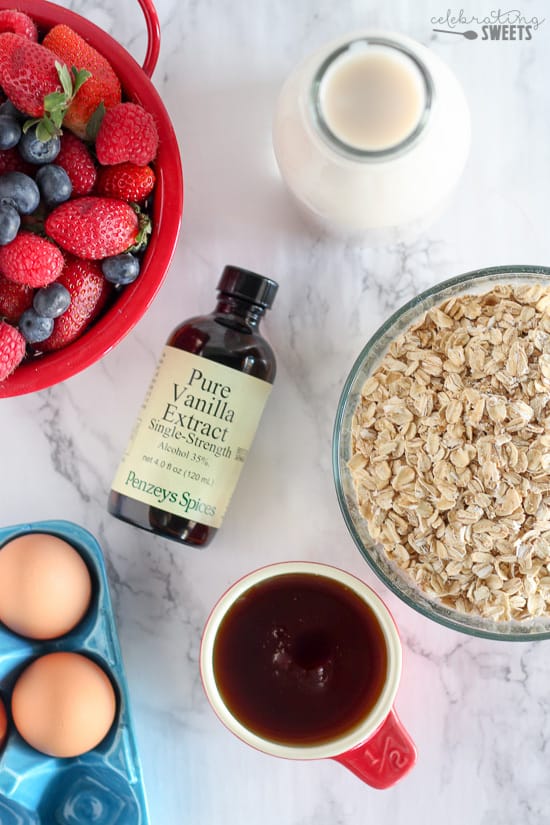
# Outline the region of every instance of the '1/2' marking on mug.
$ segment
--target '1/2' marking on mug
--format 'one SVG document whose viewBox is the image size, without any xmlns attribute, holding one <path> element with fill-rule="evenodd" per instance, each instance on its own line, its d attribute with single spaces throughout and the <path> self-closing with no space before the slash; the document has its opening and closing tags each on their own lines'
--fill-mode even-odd
<svg viewBox="0 0 550 825">
<path fill-rule="evenodd" d="M 381 750 L 377 755 L 372 752 L 371 743 L 364 751 L 364 756 L 370 760 L 372 765 L 379 773 L 383 773 L 389 764 L 393 770 L 400 771 L 407 763 L 410 755 L 408 750 L 404 750 L 396 740 L 391 735 L 384 738 Z"/>
</svg>

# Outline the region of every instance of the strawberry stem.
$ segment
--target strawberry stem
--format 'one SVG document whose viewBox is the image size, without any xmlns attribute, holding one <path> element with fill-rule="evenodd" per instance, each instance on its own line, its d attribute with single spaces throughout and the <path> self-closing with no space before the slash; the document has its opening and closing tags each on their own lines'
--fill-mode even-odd
<svg viewBox="0 0 550 825">
<path fill-rule="evenodd" d="M 74 65 L 70 71 L 64 63 L 56 61 L 55 65 L 62 90 L 53 92 L 44 97 L 44 115 L 40 118 L 34 118 L 26 121 L 22 130 L 26 133 L 30 127 L 36 125 L 36 135 L 39 140 L 46 142 L 55 136 L 63 134 L 61 128 L 65 114 L 82 85 L 91 77 L 91 73 L 85 69 L 77 69 Z"/>
<path fill-rule="evenodd" d="M 133 252 L 142 252 L 146 247 L 152 230 L 152 226 L 150 218 L 146 213 L 142 212 L 137 204 L 130 204 L 138 216 L 138 232 L 134 244 L 126 251 Z"/>
<path fill-rule="evenodd" d="M 86 128 L 86 139 L 92 142 L 95 142 L 102 121 L 105 114 L 106 109 L 103 101 L 101 101 L 89 119 Z"/>
</svg>

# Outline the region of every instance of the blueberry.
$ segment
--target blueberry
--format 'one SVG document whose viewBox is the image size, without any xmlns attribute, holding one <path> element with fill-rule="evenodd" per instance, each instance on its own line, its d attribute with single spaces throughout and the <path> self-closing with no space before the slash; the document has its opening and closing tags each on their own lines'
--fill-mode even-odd
<svg viewBox="0 0 550 825">
<path fill-rule="evenodd" d="M 6 202 L 15 207 L 18 212 L 23 215 L 30 214 L 35 211 L 39 204 L 40 200 L 40 192 L 37 185 L 33 179 L 23 173 L 17 171 L 13 171 L 0 175 L 0 202 Z"/>
<path fill-rule="evenodd" d="M 60 140 L 58 136 L 54 136 L 46 141 L 39 140 L 36 136 L 36 125 L 29 128 L 27 132 L 23 134 L 18 145 L 19 152 L 22 158 L 28 162 L 34 164 L 42 164 L 52 162 L 57 156 L 60 150 Z"/>
<path fill-rule="evenodd" d="M 7 116 L 20 122 L 28 119 L 28 115 L 22 112 L 14 106 L 14 105 L 10 100 L 6 100 L 5 102 L 0 105 L 0 116 Z"/>
<path fill-rule="evenodd" d="M 126 285 L 131 283 L 136 279 L 139 274 L 140 268 L 140 263 L 138 259 L 130 253 L 123 253 L 121 254 L 103 259 L 101 266 L 105 279 L 116 285 Z"/>
<path fill-rule="evenodd" d="M 37 314 L 46 318 L 56 318 L 63 314 L 68 308 L 71 302 L 71 297 L 69 291 L 60 283 L 54 282 L 48 286 L 37 290 L 33 299 L 33 305 L 34 309 Z"/>
<path fill-rule="evenodd" d="M 52 334 L 54 323 L 54 319 L 45 317 L 40 315 L 32 308 L 24 311 L 20 318 L 18 326 L 21 333 L 27 342 L 31 344 L 40 342 L 45 340 Z"/>
<path fill-rule="evenodd" d="M 6 150 L 15 147 L 19 142 L 22 132 L 20 124 L 13 118 L 6 115 L 0 115 L 0 150 Z"/>
<path fill-rule="evenodd" d="M 3 246 L 11 242 L 17 235 L 20 225 L 20 216 L 14 207 L 8 203 L 0 202 L 0 246 Z"/>
<path fill-rule="evenodd" d="M 62 167 L 52 164 L 48 164 L 40 167 L 36 175 L 35 179 L 44 200 L 48 206 L 55 206 L 69 199 L 72 192 L 72 185 L 69 177 L 66 171 Z"/>
</svg>

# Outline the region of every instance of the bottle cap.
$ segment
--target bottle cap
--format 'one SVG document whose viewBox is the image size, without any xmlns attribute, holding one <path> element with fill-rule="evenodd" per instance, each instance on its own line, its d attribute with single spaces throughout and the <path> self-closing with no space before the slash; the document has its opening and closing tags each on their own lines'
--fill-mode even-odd
<svg viewBox="0 0 550 825">
<path fill-rule="evenodd" d="M 255 304 L 267 308 L 272 306 L 278 287 L 277 282 L 252 271 L 235 266 L 226 266 L 223 271 L 217 288 L 221 292 L 231 294 Z"/>
</svg>

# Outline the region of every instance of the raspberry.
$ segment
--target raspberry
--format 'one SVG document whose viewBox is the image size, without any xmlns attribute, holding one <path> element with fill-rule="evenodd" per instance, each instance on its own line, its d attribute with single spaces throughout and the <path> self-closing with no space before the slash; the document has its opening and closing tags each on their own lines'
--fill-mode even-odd
<svg viewBox="0 0 550 825">
<path fill-rule="evenodd" d="M 96 168 L 90 153 L 84 142 L 70 132 L 65 132 L 61 138 L 61 148 L 55 162 L 66 171 L 71 181 L 73 196 L 88 195 L 94 187 L 97 175 Z"/>
<path fill-rule="evenodd" d="M 32 287 L 12 281 L 0 275 L 0 316 L 11 322 L 16 323 L 19 319 L 22 313 L 32 305 L 34 293 L 34 289 Z"/>
<path fill-rule="evenodd" d="M 23 359 L 26 347 L 25 340 L 19 331 L 14 327 L 4 321 L 0 321 L 0 381 L 5 380 L 17 367 Z"/>
<path fill-rule="evenodd" d="M 53 243 L 31 232 L 21 231 L 12 242 L 0 248 L 0 271 L 10 280 L 33 287 L 43 287 L 57 279 L 63 269 L 64 261 L 62 253 Z"/>
<path fill-rule="evenodd" d="M 101 165 L 113 165 L 128 161 L 141 166 L 145 166 L 155 158 L 159 140 L 157 129 L 152 115 L 139 105 L 129 102 L 125 102 L 114 106 L 106 111 L 97 135 L 96 144 L 96 155 Z"/>
<path fill-rule="evenodd" d="M 0 32 L 11 32 L 22 36 L 33 41 L 38 41 L 38 35 L 36 26 L 31 18 L 27 14 L 14 10 L 6 9 L 0 11 Z"/>
</svg>

